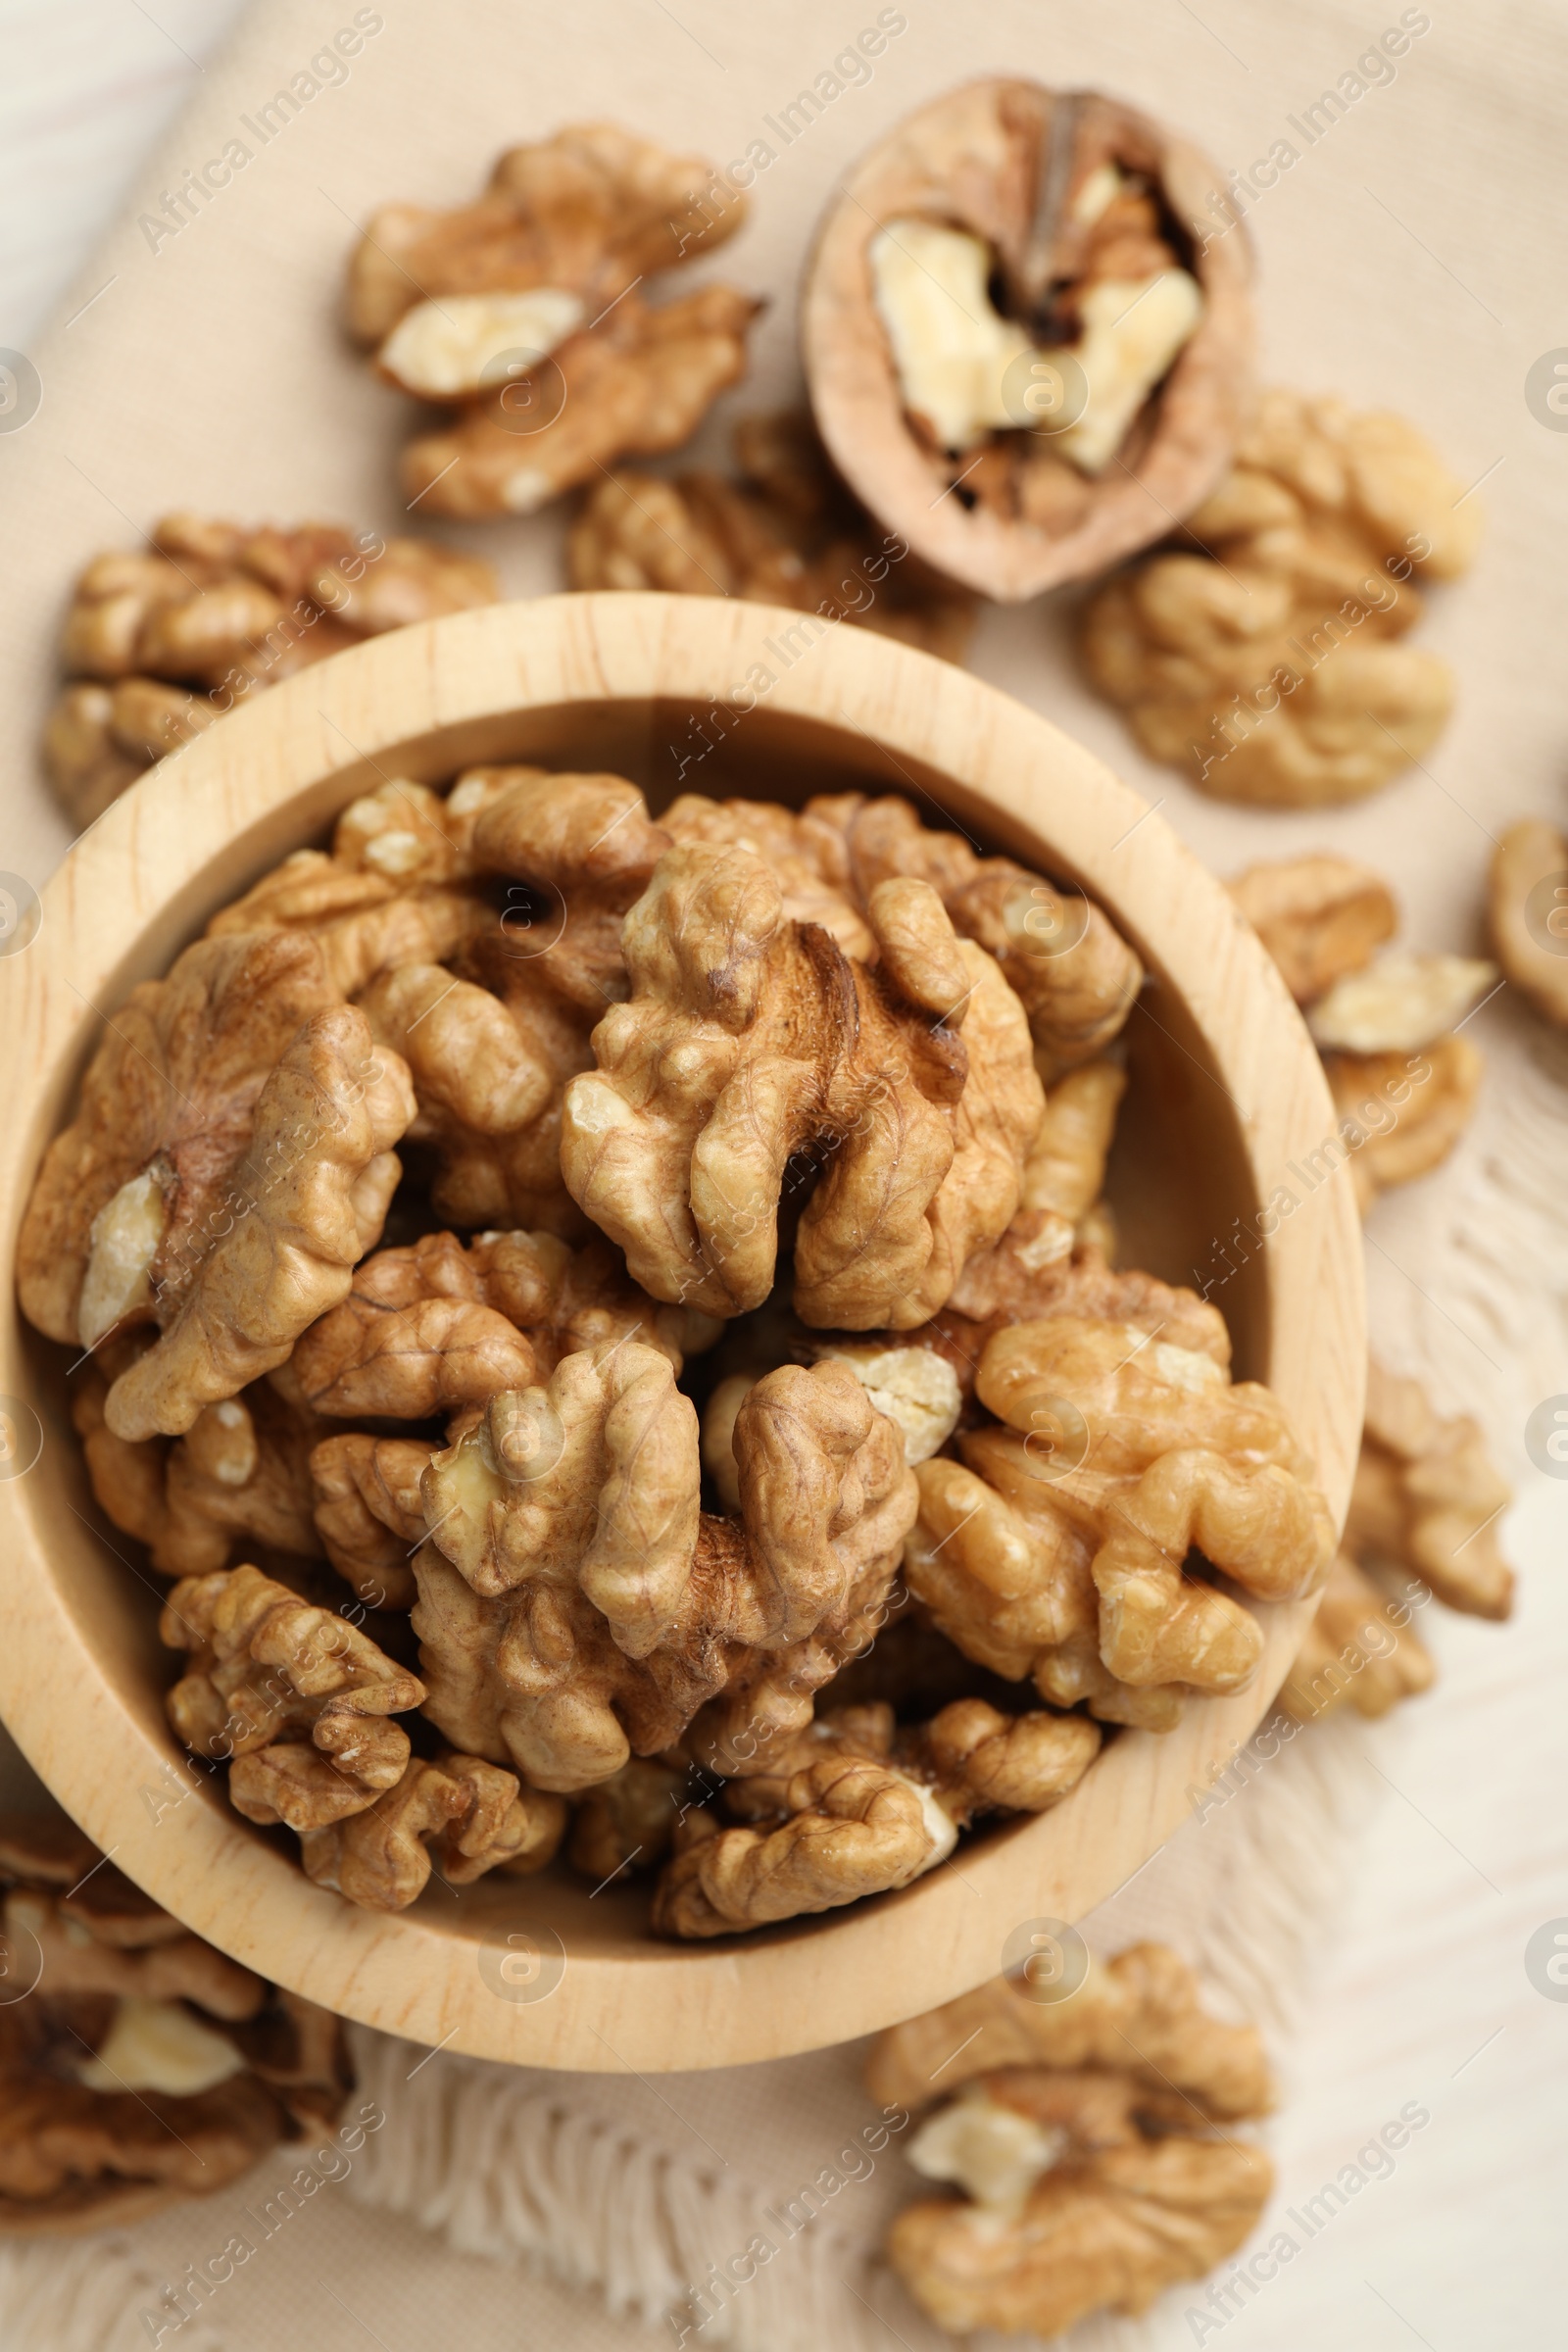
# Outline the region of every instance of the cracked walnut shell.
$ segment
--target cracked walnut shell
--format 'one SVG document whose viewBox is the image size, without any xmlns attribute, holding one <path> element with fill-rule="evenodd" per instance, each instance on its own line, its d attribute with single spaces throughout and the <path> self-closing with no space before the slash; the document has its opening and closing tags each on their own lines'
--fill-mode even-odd
<svg viewBox="0 0 1568 2352">
<path fill-rule="evenodd" d="M 236 1809 L 255 1822 L 282 1822 L 297 1832 L 322 1827 L 368 1808 L 397 1784 L 410 1758 L 409 1735 L 389 1718 L 418 1706 L 425 1694 L 421 1683 L 342 1617 L 313 1605 L 252 1565 L 182 1580 L 171 1592 L 160 1623 L 166 1644 L 192 1652 L 191 1664 L 167 1697 L 169 1719 L 191 1752 L 230 1762 L 229 1792 Z"/>
<path fill-rule="evenodd" d="M 870 1620 L 889 1588 L 915 1502 L 898 1435 L 841 1366 L 783 1367 L 757 1384 L 736 1425 L 742 1509 L 736 1521 L 701 1513 L 697 1417 L 662 1354 L 630 1340 L 602 1353 L 565 1356 L 544 1387 L 493 1396 L 478 1424 L 430 1465 L 423 1487 L 430 1540 L 414 1560 L 420 1596 L 414 1615 L 431 1720 L 466 1751 L 512 1761 L 537 1787 L 573 1792 L 668 1747 L 705 1708 L 701 1731 L 715 1751 L 770 1722 L 788 1730 L 808 1718 L 811 1694 L 869 1636 Z"/>
<path fill-rule="evenodd" d="M 1421 613 L 1412 576 L 1451 579 L 1469 566 L 1481 518 L 1420 433 L 1395 415 L 1351 413 L 1343 402 L 1270 391 L 1238 445 L 1233 473 L 1188 516 L 1170 551 L 1157 554 L 1101 589 L 1085 611 L 1082 651 L 1092 684 L 1126 710 L 1136 737 L 1152 757 L 1187 766 L 1201 789 L 1217 797 L 1271 807 L 1330 806 L 1374 792 L 1433 746 L 1447 720 L 1453 688 L 1445 662 L 1397 643 Z"/>
<path fill-rule="evenodd" d="M 785 918 L 778 882 L 758 856 L 689 843 L 667 853 L 622 932 L 633 995 L 595 1030 L 597 1072 L 574 1079 L 566 1092 L 562 1169 L 575 1200 L 625 1250 L 632 1276 L 656 1297 L 692 1301 L 706 1312 L 731 1316 L 759 1304 L 773 1285 L 779 1201 L 791 1157 L 808 1151 L 828 1164 L 800 1220 L 795 1250 L 796 1307 L 809 1323 L 852 1329 L 917 1323 L 945 1299 L 969 1253 L 997 1238 L 1016 1208 L 1023 1156 L 1040 1124 L 1043 1102 L 1022 1010 L 992 959 L 955 936 L 934 891 L 915 880 L 881 883 L 867 906 L 882 957 L 874 968 L 847 959 L 826 932 Z"/>
<path fill-rule="evenodd" d="M 318 950 L 309 939 L 240 936 L 199 942 L 177 958 L 167 980 L 143 982 L 121 1009 L 83 1080 L 77 1116 L 46 1152 L 18 1241 L 19 1287 L 26 1315 L 49 1336 L 90 1348 L 111 1334 L 152 1323 L 159 1336 L 114 1382 L 103 1407 L 108 1426 L 122 1440 L 184 1434 L 202 1412 L 282 1362 L 305 1326 L 348 1292 L 353 1265 L 378 1236 L 401 1166 L 393 1151 L 415 1108 L 405 1066 L 391 1054 L 373 1055 L 365 1016 L 337 1001 Z"/>
</svg>

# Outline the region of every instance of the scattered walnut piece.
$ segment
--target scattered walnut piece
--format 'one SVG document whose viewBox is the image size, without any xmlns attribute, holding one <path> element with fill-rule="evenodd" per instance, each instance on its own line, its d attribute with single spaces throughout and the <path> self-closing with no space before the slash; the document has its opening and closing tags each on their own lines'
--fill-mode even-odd
<svg viewBox="0 0 1568 2352">
<path fill-rule="evenodd" d="M 1347 1704 L 1366 1719 L 1377 1719 L 1404 1699 L 1429 1690 L 1436 1677 L 1436 1665 L 1411 1625 L 1409 1604 L 1394 1599 L 1342 1549 L 1332 1565 L 1315 1617 L 1280 1691 L 1279 1705 L 1292 1720 L 1305 1725 Z"/>
<path fill-rule="evenodd" d="M 741 1506 L 737 1521 L 701 1514 L 697 1421 L 666 1357 L 631 1340 L 596 1358 L 585 1352 L 564 1357 L 546 1386 L 492 1397 L 476 1427 L 432 1462 L 423 1487 L 431 1542 L 414 1559 L 420 1598 L 414 1614 L 432 1721 L 467 1751 L 513 1762 L 535 1786 L 575 1792 L 672 1743 L 704 1709 L 700 1731 L 710 1751 L 751 1737 L 763 1720 L 789 1728 L 808 1718 L 811 1692 L 870 1638 L 871 1618 L 889 1589 L 915 1501 L 899 1436 L 841 1366 L 782 1367 L 756 1385 L 736 1426 Z"/>
<path fill-rule="evenodd" d="M 560 1847 L 568 1813 L 562 1799 L 519 1784 L 514 1775 L 477 1757 L 448 1751 L 433 1762 L 412 1757 L 396 1784 L 368 1810 L 304 1832 L 301 1856 L 308 1876 L 364 1908 L 392 1912 L 408 1908 L 424 1888 L 433 1868 L 451 1886 L 468 1885 L 493 1869 L 523 1877 L 544 1868 Z"/>
<path fill-rule="evenodd" d="M 920 2200 L 896 2217 L 887 2243 L 892 2265 L 937 2324 L 957 2333 L 985 2328 L 1054 2337 L 1096 2310 L 1141 2311 L 1175 2279 L 1200 2277 L 1247 2237 L 1273 2184 L 1268 2159 L 1235 2126 L 1269 2111 L 1274 2091 L 1256 2031 L 1221 2023 L 1204 2012 L 1193 1972 L 1166 1946 L 1142 1942 L 1104 1963 L 1090 1957 L 1087 1976 L 1065 1998 L 1042 1998 L 1027 1977 L 1000 1979 L 879 2036 L 865 2069 L 870 2095 L 888 2108 L 917 2112 L 956 2092 L 914 2134 L 907 2153 L 917 2170 L 963 2190 L 964 2199 Z"/>
<path fill-rule="evenodd" d="M 339 2022 L 291 1995 L 273 1995 L 257 1978 L 188 1933 L 128 1882 L 73 1827 L 46 1817 L 9 1816 L 0 1822 L 0 1885 L 4 1893 L 4 1940 L 19 1964 L 42 1966 L 33 1993 L 0 2007 L 0 2231 L 54 2234 L 101 2229 L 174 2196 L 209 2192 L 233 2180 L 273 2144 L 332 2125 L 348 2083 Z"/>
<path fill-rule="evenodd" d="M 1327 1053 L 1324 1069 L 1341 1118 L 1340 1136 L 1349 1143 L 1357 1202 L 1363 1214 L 1380 1192 L 1428 1174 L 1446 1160 L 1470 1122 L 1483 1071 L 1483 1056 L 1466 1036 L 1450 1034 L 1416 1054 L 1394 1052 L 1365 1054 Z"/>
<path fill-rule="evenodd" d="M 109 1428 L 125 1440 L 186 1433 L 201 1413 L 282 1362 L 305 1325 L 348 1291 L 353 1264 L 377 1236 L 401 1167 L 392 1148 L 414 1112 L 406 1069 L 392 1054 L 373 1055 L 365 1017 L 337 1000 L 319 952 L 309 939 L 242 936 L 199 942 L 177 959 L 167 979 L 142 983 L 119 1012 L 84 1078 L 77 1117 L 48 1148 L 19 1238 L 19 1284 L 25 1313 L 50 1336 L 90 1348 L 113 1333 L 154 1323 L 160 1337 L 116 1379 L 103 1407 Z"/>
<path fill-rule="evenodd" d="M 418 1706 L 425 1694 L 419 1680 L 388 1658 L 368 1636 L 333 1613 L 312 1605 L 251 1565 L 181 1580 L 166 1602 L 160 1629 L 167 1645 L 193 1653 L 191 1665 L 166 1698 L 171 1723 L 192 1752 L 230 1762 L 230 1799 L 248 1819 L 304 1832 L 365 1810 L 397 1784 L 410 1756 L 409 1735 L 389 1718 Z"/>
<path fill-rule="evenodd" d="M 1252 865 L 1229 884 L 1231 896 L 1278 966 L 1298 1004 L 1310 1005 L 1341 980 L 1365 968 L 1377 948 L 1392 938 L 1397 926 L 1397 907 L 1386 881 L 1372 870 L 1329 852 Z"/>
<path fill-rule="evenodd" d="M 1125 709 L 1138 740 L 1152 757 L 1186 766 L 1202 789 L 1218 797 L 1269 806 L 1323 806 L 1373 793 L 1436 743 L 1451 708 L 1451 677 L 1441 659 L 1396 643 L 1421 614 L 1412 574 L 1447 580 L 1469 566 L 1481 518 L 1420 433 L 1392 414 L 1352 414 L 1342 401 L 1265 393 L 1228 477 L 1188 518 L 1171 545 L 1102 587 L 1086 609 L 1082 650 L 1092 683 Z"/>
<path fill-rule="evenodd" d="M 594 485 L 568 539 L 568 573 L 574 589 L 653 589 L 700 595 L 727 595 L 857 622 L 954 661 L 961 661 L 974 625 L 975 601 L 913 558 L 898 534 L 885 534 L 833 472 L 808 416 L 789 413 L 744 418 L 733 434 L 738 480 L 699 470 L 670 479 L 620 467 Z"/>
<path fill-rule="evenodd" d="M 1320 1048 L 1360 1056 L 1389 1053 L 1415 1054 L 1455 1030 L 1496 976 L 1495 967 L 1487 961 L 1448 955 L 1390 954 L 1357 972 L 1344 975 L 1312 1005 L 1307 1024 Z"/>
<path fill-rule="evenodd" d="M 729 1316 L 758 1305 L 773 1285 L 779 1198 L 792 1155 L 811 1150 L 829 1163 L 799 1223 L 795 1258 L 797 1309 L 813 1325 L 854 1329 L 917 1323 L 945 1299 L 967 1256 L 1003 1232 L 1015 1207 L 1024 1152 L 1038 1128 L 1043 1102 L 1021 1008 L 991 958 L 956 938 L 935 892 L 919 883 L 885 881 L 866 906 L 883 957 L 875 968 L 846 958 L 827 933 L 787 919 L 777 880 L 755 853 L 689 842 L 667 853 L 625 923 L 623 942 L 633 994 L 595 1030 L 597 1069 L 566 1088 L 561 1165 L 573 1198 L 625 1250 L 632 1274 L 651 1294 Z"/>
<path fill-rule="evenodd" d="M 1370 1362 L 1363 1442 L 1346 1530 L 1346 1546 L 1362 1565 L 1381 1562 L 1412 1570 L 1448 1607 L 1499 1621 L 1511 1612 L 1515 1577 L 1498 1550 L 1496 1521 L 1513 1496 L 1489 1456 L 1479 1425 L 1470 1416 L 1440 1417 L 1416 1381 L 1390 1374 L 1375 1358 Z"/>
<path fill-rule="evenodd" d="M 144 769 L 191 738 L 239 698 L 363 639 L 414 621 L 492 602 L 500 591 L 491 566 L 432 542 L 351 534 L 338 526 L 309 523 L 292 530 L 255 529 L 192 514 L 172 514 L 156 525 L 146 552 L 96 557 L 79 577 L 64 631 L 63 660 L 68 674 L 107 683 L 66 686 L 45 727 L 44 754 L 49 778 L 78 825 L 88 825 Z"/>
<path fill-rule="evenodd" d="M 139 1352 L 133 1340 L 107 1344 L 73 1383 L 72 1417 L 81 1441 L 95 1499 L 115 1526 L 148 1545 L 152 1567 L 171 1577 L 199 1574 L 225 1566 L 237 1542 L 309 1558 L 321 1549 L 314 1523 L 309 1452 L 324 1426 L 268 1379 L 254 1383 L 234 1396 L 204 1407 L 185 1436 L 172 1444 L 161 1437 L 126 1442 L 108 1427 L 104 1407 L 112 1381 Z"/>
<path fill-rule="evenodd" d="M 725 240 L 744 219 L 745 203 L 696 158 L 673 156 L 608 123 L 568 127 L 548 140 L 503 153 L 479 201 L 446 213 L 397 204 L 375 214 L 350 266 L 348 317 L 351 333 L 376 348 L 378 372 L 417 398 L 453 406 L 453 423 L 411 441 L 399 469 L 405 493 L 435 513 L 466 516 L 528 513 L 631 454 L 655 454 L 685 442 L 718 393 L 745 371 L 745 335 L 760 304 L 714 283 L 655 309 L 636 290 L 648 276 Z"/>
<path fill-rule="evenodd" d="M 1099 1730 L 1079 1719 L 1035 1712 L 1010 1718 L 978 1697 L 947 1705 L 931 1722 L 899 1735 L 890 1705 L 874 1704 L 838 1709 L 760 1751 L 720 1794 L 724 1813 L 745 1826 L 725 1827 L 709 1811 L 688 1812 L 675 1830 L 675 1855 L 662 1876 L 653 1913 L 654 1930 L 688 1938 L 725 1934 L 822 1910 L 907 1884 L 951 1853 L 959 1829 L 980 1812 L 996 1809 L 1045 1811 L 1074 1787 L 1100 1747 Z"/>
<path fill-rule="evenodd" d="M 1502 970 L 1547 1019 L 1568 1026 L 1568 842 L 1558 828 L 1540 818 L 1525 818 L 1507 828 L 1494 852 L 1490 870 L 1488 902 L 1492 943 Z"/>
</svg>

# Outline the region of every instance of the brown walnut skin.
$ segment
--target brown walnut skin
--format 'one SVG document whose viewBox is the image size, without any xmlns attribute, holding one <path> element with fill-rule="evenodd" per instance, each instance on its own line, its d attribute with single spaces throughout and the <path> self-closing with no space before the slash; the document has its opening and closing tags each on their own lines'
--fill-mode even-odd
<svg viewBox="0 0 1568 2352">
<path fill-rule="evenodd" d="M 1106 156 L 1156 185 L 1204 296 L 1203 317 L 1127 435 L 1106 479 L 1061 483 L 1064 469 L 1049 450 L 1028 462 L 1043 497 L 1024 484 L 1025 520 L 1000 515 L 984 498 L 968 511 L 957 496 L 942 496 L 967 460 L 955 464 L 911 427 L 871 288 L 867 249 L 881 222 L 921 216 L 967 228 L 994 246 L 1005 270 L 1021 259 L 1035 203 L 1042 148 L 1068 96 L 1019 78 L 974 80 L 910 116 L 856 166 L 822 225 L 803 299 L 803 345 L 812 411 L 830 456 L 856 494 L 940 571 L 990 597 L 1018 601 L 1068 580 L 1102 572 L 1163 534 L 1166 515 L 1187 514 L 1221 477 L 1243 421 L 1251 385 L 1250 252 L 1245 227 L 1214 234 L 1206 204 L 1220 180 L 1212 164 L 1151 118 L 1094 93 L 1076 93 L 1074 182 Z"/>
</svg>

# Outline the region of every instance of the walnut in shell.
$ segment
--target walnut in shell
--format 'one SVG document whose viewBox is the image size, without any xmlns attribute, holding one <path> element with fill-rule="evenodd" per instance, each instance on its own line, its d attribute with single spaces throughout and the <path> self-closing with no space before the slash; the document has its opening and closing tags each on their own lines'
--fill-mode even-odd
<svg viewBox="0 0 1568 2352">
<path fill-rule="evenodd" d="M 1184 767 L 1208 794 L 1274 808 L 1333 805 L 1371 794 L 1434 746 L 1450 712 L 1453 682 L 1441 659 L 1399 643 L 1422 612 L 1413 578 L 1451 579 L 1470 564 L 1481 516 L 1417 429 L 1391 413 L 1352 414 L 1342 401 L 1267 392 L 1236 449 L 1234 470 L 1188 517 L 1170 546 L 1099 590 L 1084 612 L 1083 655 L 1092 684 L 1126 710 L 1137 740 L 1152 757 Z"/>
<path fill-rule="evenodd" d="M 699 595 L 728 595 L 859 623 L 953 661 L 961 661 L 973 627 L 974 600 L 944 581 L 912 555 L 899 533 L 884 533 L 833 474 L 808 416 L 787 414 L 745 418 L 735 429 L 736 481 L 708 470 L 685 473 L 673 480 L 619 467 L 594 486 L 568 539 L 568 573 L 574 589 L 653 589 Z M 706 756 L 706 747 L 688 755 L 680 770 Z"/>
<path fill-rule="evenodd" d="M 1251 2029 L 1222 2026 L 1203 2013 L 1192 1974 L 1169 1948 L 1146 1942 L 1097 1964 L 1069 2001 L 1040 2002 L 1005 1978 L 880 2036 L 866 2070 L 873 2097 L 918 2110 L 931 2102 L 933 2082 L 960 2093 L 922 2126 L 907 2149 L 914 2168 L 964 2192 L 906 2206 L 889 2230 L 888 2258 L 931 2319 L 954 2333 L 989 2328 L 1054 2338 L 1096 2311 L 1141 2312 L 1174 2281 L 1201 2277 L 1242 2243 L 1259 2217 L 1274 2179 L 1268 2158 L 1234 2127 L 1267 2110 L 1273 2098 L 1258 2037 Z"/>
<path fill-rule="evenodd" d="M 90 1348 L 112 1334 L 154 1325 L 156 1343 L 119 1374 L 103 1404 L 107 1425 L 123 1440 L 186 1433 L 201 1413 L 283 1362 L 300 1331 L 348 1292 L 354 1263 L 377 1238 L 401 1166 L 393 1150 L 415 1110 L 406 1066 L 391 1053 L 374 1054 L 366 1017 L 338 999 L 319 948 L 309 938 L 240 934 L 199 942 L 178 956 L 167 979 L 141 983 L 119 1011 L 84 1077 L 77 1116 L 46 1152 L 18 1241 L 18 1277 L 24 1312 L 49 1337 Z"/>
<path fill-rule="evenodd" d="M 374 214 L 349 269 L 348 324 L 386 379 L 419 400 L 452 405 L 452 422 L 410 442 L 399 469 L 404 493 L 437 514 L 470 516 L 527 513 L 614 464 L 618 457 L 672 450 L 690 437 L 713 399 L 745 369 L 745 336 L 760 304 L 716 283 L 656 308 L 637 290 L 647 278 L 725 240 L 741 223 L 746 206 L 700 159 L 675 156 L 610 123 L 590 123 L 502 154 L 479 200 L 448 212 L 393 204 Z"/>
<path fill-rule="evenodd" d="M 515 1765 L 535 1787 L 571 1792 L 604 1781 L 636 1755 L 658 1755 L 699 1718 L 693 1736 L 710 1755 L 808 1719 L 812 1692 L 869 1639 L 914 1511 L 914 1492 L 898 1434 L 842 1366 L 781 1367 L 756 1386 L 736 1425 L 741 1512 L 732 1520 L 702 1513 L 696 1411 L 675 1387 L 669 1359 L 633 1340 L 602 1353 L 565 1356 L 543 1387 L 492 1396 L 476 1426 L 433 1461 L 423 1483 L 430 1541 L 414 1559 L 420 1596 L 414 1614 L 431 1720 L 464 1750 Z"/>
<path fill-rule="evenodd" d="M 243 696 L 364 639 L 409 623 L 495 601 L 499 587 L 490 565 L 430 541 L 352 534 L 335 525 L 250 529 L 219 519 L 176 513 L 156 524 L 145 553 L 101 555 L 78 577 L 64 632 L 63 667 L 77 682 L 65 687 L 45 726 L 44 757 L 49 778 L 77 824 L 87 826 L 143 770 L 189 740 Z"/>
<path fill-rule="evenodd" d="M 293 1995 L 271 1993 L 256 1977 L 185 1931 L 127 1881 L 74 1827 L 48 1817 L 9 1816 L 0 1822 L 0 1888 L 4 1888 L 4 1941 L 9 1958 L 40 1973 L 33 1992 L 0 2008 L 0 2233 L 59 2235 L 123 2223 L 175 2197 L 212 2192 L 236 2179 L 275 2143 L 331 2127 L 349 2083 L 339 2022 Z"/>
<path fill-rule="evenodd" d="M 625 1250 L 632 1275 L 655 1297 L 691 1301 L 710 1314 L 733 1315 L 760 1304 L 773 1285 L 780 1197 L 791 1158 L 812 1152 L 827 1166 L 800 1220 L 795 1250 L 795 1303 L 808 1322 L 850 1329 L 914 1324 L 943 1302 L 969 1254 L 998 1238 L 1016 1208 L 1023 1158 L 1044 1109 L 1022 1009 L 992 958 L 956 937 L 935 891 L 915 879 L 880 883 L 867 905 L 881 958 L 874 968 L 847 958 L 826 932 L 787 919 L 777 880 L 757 855 L 693 843 L 669 851 L 623 927 L 632 997 L 608 1014 L 593 1036 L 598 1071 L 573 1080 L 565 1093 L 562 1170 L 576 1200 Z"/>
<path fill-rule="evenodd" d="M 1249 398 L 1251 335 L 1246 233 L 1205 237 L 1196 223 L 1217 176 L 1208 162 L 1150 118 L 1092 92 L 1054 92 L 1017 78 L 971 81 L 909 118 L 857 166 L 825 218 L 802 304 L 804 352 L 813 412 L 833 461 L 869 508 L 940 570 L 991 596 L 1014 601 L 1105 567 L 1144 547 L 1208 492 L 1226 466 Z"/>
</svg>

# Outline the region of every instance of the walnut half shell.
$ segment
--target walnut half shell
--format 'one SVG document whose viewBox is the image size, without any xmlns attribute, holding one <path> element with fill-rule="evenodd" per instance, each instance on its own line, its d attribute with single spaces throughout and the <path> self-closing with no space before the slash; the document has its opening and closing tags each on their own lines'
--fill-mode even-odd
<svg viewBox="0 0 1568 2352">
<path fill-rule="evenodd" d="M 1203 208 L 1221 176 L 1198 152 L 1149 117 L 1094 93 L 1054 92 L 1026 79 L 977 79 L 909 117 L 854 168 L 824 220 L 804 292 L 803 345 L 812 408 L 828 452 L 858 496 L 926 562 L 992 598 L 1015 602 L 1106 567 L 1150 544 L 1204 497 L 1224 471 L 1250 395 L 1250 251 L 1239 225 L 1220 234 Z M 996 330 L 1022 340 L 1000 379 L 1010 429 L 954 457 L 938 443 L 945 427 L 922 431 L 908 414 L 908 392 L 876 298 L 875 253 L 890 224 L 922 232 L 963 230 L 976 240 L 982 304 L 989 258 L 1012 288 L 1011 319 L 995 318 Z M 1129 218 L 1104 246 L 1102 274 L 1118 327 L 1140 287 L 1176 277 L 1199 289 L 1200 315 L 1104 460 L 1104 471 L 1088 476 L 1060 454 L 1067 435 L 1109 402 L 1119 354 L 1102 377 L 1090 358 L 1091 318 L 1081 320 L 1085 376 L 1061 407 L 1066 429 L 1037 425 L 1020 390 L 1038 354 L 1040 301 L 1081 281 L 1097 227 L 1091 217 L 1108 188 Z M 910 280 L 929 297 L 929 275 Z"/>
</svg>

